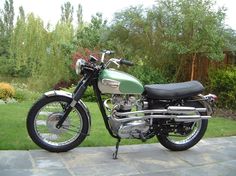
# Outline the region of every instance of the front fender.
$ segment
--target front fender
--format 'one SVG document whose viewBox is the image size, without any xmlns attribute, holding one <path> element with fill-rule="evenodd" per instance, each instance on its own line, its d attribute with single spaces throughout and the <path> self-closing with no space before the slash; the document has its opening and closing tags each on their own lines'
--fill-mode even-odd
<svg viewBox="0 0 236 176">
<path fill-rule="evenodd" d="M 54 91 L 49 91 L 43 94 L 48 97 L 57 96 L 63 96 L 73 99 L 72 93 L 60 90 L 52 90 Z M 89 122 L 88 135 L 90 134 L 91 122 L 91 118 L 90 113 L 87 107 L 83 101 L 81 100 L 80 99 L 77 103 L 85 112 Z"/>
</svg>

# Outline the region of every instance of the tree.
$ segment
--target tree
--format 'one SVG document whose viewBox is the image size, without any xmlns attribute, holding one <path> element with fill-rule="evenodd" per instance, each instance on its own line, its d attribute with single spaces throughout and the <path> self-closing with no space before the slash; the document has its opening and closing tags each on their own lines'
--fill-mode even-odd
<svg viewBox="0 0 236 176">
<path fill-rule="evenodd" d="M 81 29 L 77 31 L 77 42 L 78 46 L 85 48 L 88 48 L 92 50 L 95 48 L 100 48 L 103 46 L 102 39 L 102 35 L 104 31 L 107 27 L 106 26 L 107 21 L 104 21 L 102 17 L 102 14 L 98 13 L 94 16 L 92 16 L 91 23 L 86 26 L 85 26 Z"/>
<path fill-rule="evenodd" d="M 204 55 L 211 59 L 218 60 L 223 59 L 223 52 L 225 41 L 223 34 L 224 28 L 225 8 L 220 8 L 216 10 L 212 7 L 215 5 L 212 0 L 195 0 L 197 1 L 181 0 L 176 1 L 172 0 L 158 0 L 158 4 L 156 11 L 165 14 L 160 21 L 164 26 L 164 32 L 165 40 L 163 44 L 168 50 L 182 56 L 182 58 L 192 58 L 192 67 L 191 80 L 195 79 L 194 78 L 194 72 L 196 59 L 198 54 Z"/>
<path fill-rule="evenodd" d="M 140 54 L 140 49 L 146 53 L 145 51 L 147 42 L 145 41 L 146 39 L 144 30 L 147 25 L 146 24 L 146 19 L 144 16 L 144 10 L 141 6 L 139 7 L 131 7 L 119 13 L 116 13 L 114 23 L 110 31 L 110 37 L 109 35 L 110 41 L 114 39 L 120 41 L 124 47 L 125 48 L 132 50 L 133 54 L 133 55 Z M 139 44 L 143 43 L 142 44 L 142 45 Z"/>
<path fill-rule="evenodd" d="M 46 32 L 46 38 L 42 37 L 42 42 L 46 42 L 46 44 L 43 52 L 45 55 L 39 59 L 38 67 L 32 75 L 32 79 L 31 87 L 38 90 L 43 90 L 51 88 L 56 84 L 61 81 L 68 81 L 72 78 L 71 72 L 72 68 L 71 67 L 72 62 L 71 58 L 73 50 L 72 42 L 74 33 L 73 26 L 69 23 L 62 22 L 57 24 L 54 30 L 50 32 Z"/>
<path fill-rule="evenodd" d="M 22 6 L 20 6 L 19 9 L 19 14 L 18 19 L 20 19 L 24 21 L 25 21 L 26 18 L 24 10 Z"/>
<path fill-rule="evenodd" d="M 25 46 L 27 35 L 27 31 L 26 33 L 27 26 L 25 16 L 23 13 L 23 7 L 19 8 L 20 12 L 19 16 L 17 17 L 17 21 L 15 27 L 13 31 L 9 48 L 10 56 L 10 57 L 8 60 L 7 68 L 6 73 L 7 73 L 12 76 L 27 76 L 29 67 L 28 67 L 27 63 L 28 57 L 27 59 L 27 54 L 25 51 Z M 17 75 L 20 73 L 22 73 L 22 75 Z"/>
<path fill-rule="evenodd" d="M 9 51 L 8 51 L 10 40 L 12 33 L 13 30 L 14 12 L 13 0 L 5 0 L 4 8 L 1 12 L 0 17 L 0 56 L 10 57 L 9 56 Z"/>
<path fill-rule="evenodd" d="M 141 5 L 137 7 L 131 7 L 120 12 L 115 14 L 115 18 L 109 33 L 108 37 L 110 45 L 123 57 L 127 57 L 132 60 L 136 63 L 152 70 L 156 70 L 156 68 L 160 68 L 164 72 L 163 74 L 167 75 L 172 79 L 173 75 L 173 71 L 174 66 L 172 66 L 174 61 L 173 56 L 169 51 L 168 53 L 162 43 L 164 40 L 163 31 L 160 27 L 158 21 L 161 16 L 152 8 L 148 9 L 143 8 Z M 171 57 L 172 62 L 169 61 Z"/>
<path fill-rule="evenodd" d="M 83 12 L 81 4 L 78 5 L 77 14 L 77 21 L 78 29 L 81 29 L 83 25 Z"/>
<path fill-rule="evenodd" d="M 133 59 L 142 58 L 141 64 L 147 64 L 154 69 L 156 67 L 162 68 L 163 71 L 168 75 L 173 75 L 173 73 L 182 75 L 180 71 L 182 69 L 185 62 L 191 60 L 192 64 L 192 70 L 191 79 L 194 79 L 194 74 L 195 63 L 198 55 L 203 55 L 215 60 L 223 59 L 223 51 L 225 43 L 224 30 L 225 8 L 214 9 L 214 3 L 210 0 L 198 0 L 194 1 L 184 0 L 157 0 L 155 6 L 150 9 L 145 9 L 141 7 L 131 7 L 119 13 L 117 13 L 110 32 L 110 40 L 116 39 L 116 46 L 130 50 L 127 55 L 133 55 Z"/>
<path fill-rule="evenodd" d="M 67 23 L 71 24 L 73 20 L 73 9 L 74 11 L 73 7 L 69 1 L 65 3 L 63 3 L 65 4 L 61 6 L 61 21 Z"/>
<path fill-rule="evenodd" d="M 224 33 L 225 40 L 226 42 L 225 47 L 225 51 L 229 51 L 236 52 L 236 31 L 230 28 L 227 28 Z M 236 54 L 235 52 L 234 54 Z"/>
<path fill-rule="evenodd" d="M 48 39 L 47 31 L 44 28 L 44 24 L 40 18 L 36 18 L 33 14 L 29 14 L 26 20 L 24 16 L 25 15 L 20 14 L 20 16 L 18 16 L 17 22 L 13 33 L 11 41 L 10 49 L 12 68 L 10 67 L 11 72 L 9 73 L 15 76 L 29 77 L 32 76 L 40 68 L 42 64 L 42 60 L 47 57 L 47 51 L 49 37 Z"/>
</svg>

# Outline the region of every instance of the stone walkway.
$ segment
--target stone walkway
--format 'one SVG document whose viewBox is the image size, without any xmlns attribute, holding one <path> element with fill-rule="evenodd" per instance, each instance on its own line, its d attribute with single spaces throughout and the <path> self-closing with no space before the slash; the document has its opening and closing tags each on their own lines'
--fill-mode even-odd
<svg viewBox="0 0 236 176">
<path fill-rule="evenodd" d="M 206 139 L 199 142 L 196 146 L 189 150 L 182 152 L 172 152 L 167 150 L 159 144 L 149 144 L 125 146 L 121 146 L 117 160 L 112 160 L 112 152 L 114 151 L 114 147 L 85 147 L 77 148 L 66 153 L 55 154 L 42 150 L 18 151 L 0 151 L 0 176 L 73 176 L 77 175 L 82 176 L 116 176 L 120 175 L 137 176 L 205 176 L 236 176 L 236 136 L 232 137 Z"/>
</svg>

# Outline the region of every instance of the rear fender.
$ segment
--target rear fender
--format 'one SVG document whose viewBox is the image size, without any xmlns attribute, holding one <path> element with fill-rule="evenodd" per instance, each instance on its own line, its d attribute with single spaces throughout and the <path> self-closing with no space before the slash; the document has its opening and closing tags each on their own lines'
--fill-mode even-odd
<svg viewBox="0 0 236 176">
<path fill-rule="evenodd" d="M 54 91 L 50 91 L 43 94 L 48 97 L 57 96 L 62 96 L 70 98 L 72 101 L 73 97 L 72 99 L 72 93 L 60 90 L 52 90 Z M 90 134 L 91 122 L 91 118 L 90 113 L 87 107 L 83 101 L 81 100 L 80 100 L 76 103 L 85 111 L 86 117 L 87 117 L 89 122 L 89 126 L 88 135 Z"/>
<path fill-rule="evenodd" d="M 199 96 L 194 97 L 195 101 L 197 101 L 203 105 L 207 110 L 207 115 L 210 116 L 212 115 L 214 111 L 213 110 L 212 106 L 211 105 L 207 100 L 202 94 L 197 95 Z"/>
</svg>

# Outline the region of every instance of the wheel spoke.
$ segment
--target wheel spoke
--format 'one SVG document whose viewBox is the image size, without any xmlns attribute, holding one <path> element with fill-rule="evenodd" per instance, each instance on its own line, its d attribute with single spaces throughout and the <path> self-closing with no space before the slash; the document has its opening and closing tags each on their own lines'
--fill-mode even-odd
<svg viewBox="0 0 236 176">
<path fill-rule="evenodd" d="M 48 116 L 52 114 L 54 112 L 43 112 L 43 111 L 39 113 L 39 115 L 44 116 Z"/>
<path fill-rule="evenodd" d="M 44 120 L 37 120 L 36 122 L 37 126 L 41 126 L 39 125 L 43 126 L 46 126 L 46 121 Z"/>
<path fill-rule="evenodd" d="M 167 138 L 172 142 L 176 144 L 184 144 L 190 142 L 199 132 L 200 131 L 202 122 L 200 121 L 196 122 L 191 126 L 191 132 L 185 135 L 183 134 L 176 135 L 176 133 L 173 134 L 173 133 L 168 134 L 168 137 Z"/>
<path fill-rule="evenodd" d="M 55 141 L 59 138 L 58 135 L 49 133 L 43 133 L 41 134 L 42 138 L 44 138 L 46 140 Z"/>
<path fill-rule="evenodd" d="M 62 126 L 62 128 L 72 132 L 79 133 L 80 133 L 80 131 L 76 131 L 69 128 L 65 126 Z"/>
</svg>

